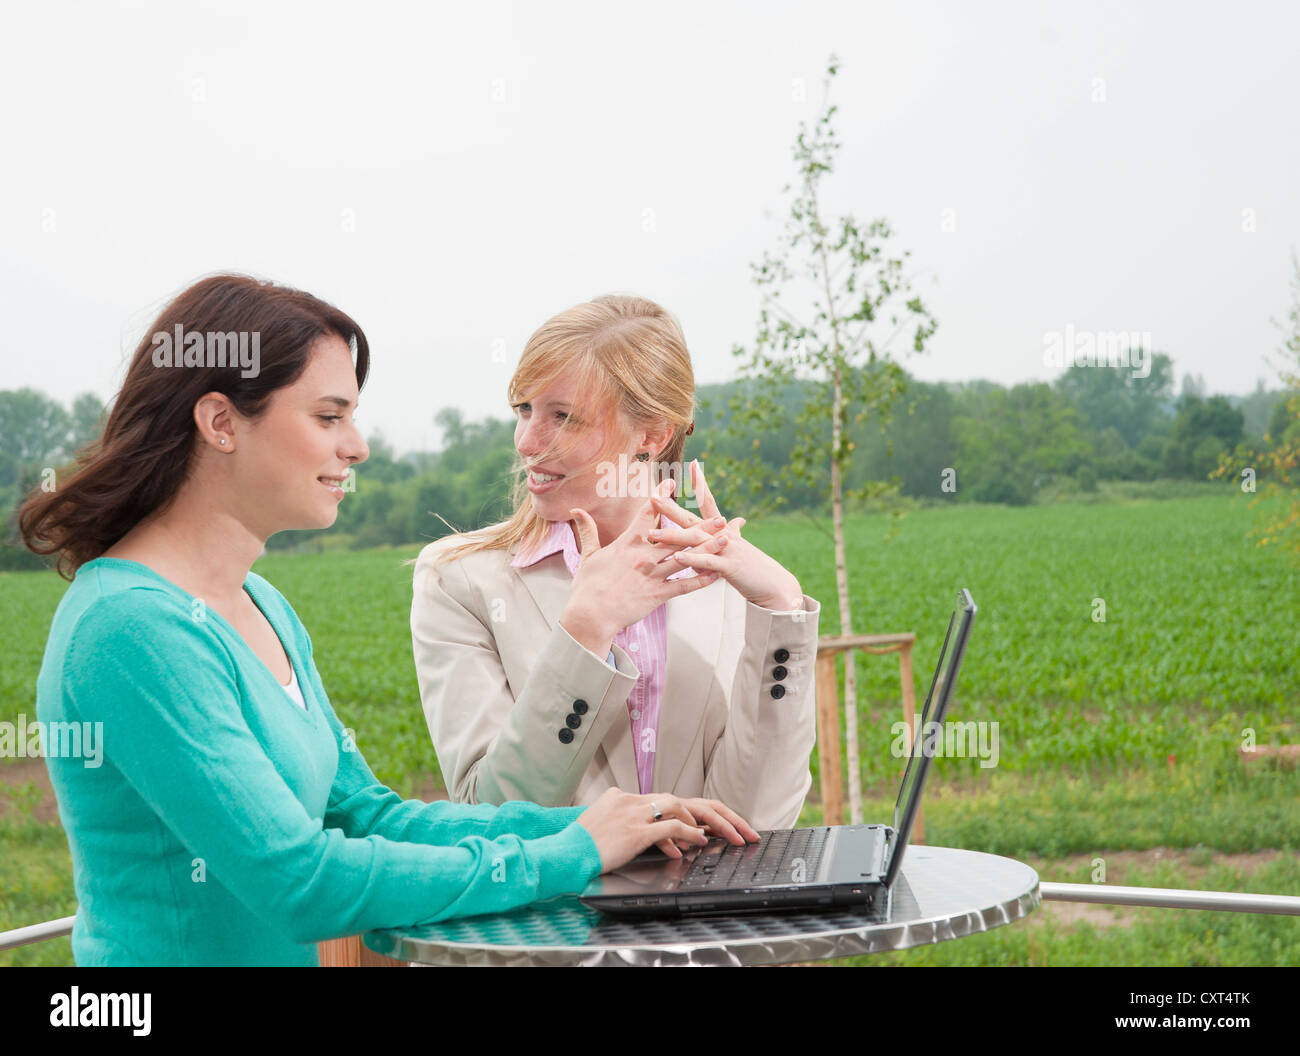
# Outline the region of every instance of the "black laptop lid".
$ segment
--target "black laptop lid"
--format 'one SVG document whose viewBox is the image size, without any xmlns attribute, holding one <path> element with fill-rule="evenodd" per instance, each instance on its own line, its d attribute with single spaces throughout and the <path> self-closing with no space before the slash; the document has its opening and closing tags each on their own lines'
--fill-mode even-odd
<svg viewBox="0 0 1300 1056">
<path fill-rule="evenodd" d="M 942 723 L 954 689 L 976 608 L 969 592 L 963 588 L 958 592 L 957 605 L 950 618 L 943 645 L 921 713 L 920 727 L 917 731 L 896 802 L 894 816 L 895 844 L 884 883 L 891 887 L 898 873 L 922 797 L 926 780 L 931 767 L 933 753 L 926 750 L 926 722 Z"/>
</svg>

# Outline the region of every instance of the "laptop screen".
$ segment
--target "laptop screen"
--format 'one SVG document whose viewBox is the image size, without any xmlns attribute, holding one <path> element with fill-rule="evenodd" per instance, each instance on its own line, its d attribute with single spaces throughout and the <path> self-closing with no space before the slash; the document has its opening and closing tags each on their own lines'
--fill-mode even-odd
<svg viewBox="0 0 1300 1056">
<path fill-rule="evenodd" d="M 969 593 L 962 589 L 958 594 L 956 608 L 950 617 L 939 657 L 926 698 L 918 716 L 919 722 L 895 806 L 894 829 L 897 835 L 887 882 L 891 882 L 899 867 L 918 809 L 934 751 L 932 737 L 927 737 L 926 722 L 942 723 L 962 659 L 976 607 Z"/>
</svg>

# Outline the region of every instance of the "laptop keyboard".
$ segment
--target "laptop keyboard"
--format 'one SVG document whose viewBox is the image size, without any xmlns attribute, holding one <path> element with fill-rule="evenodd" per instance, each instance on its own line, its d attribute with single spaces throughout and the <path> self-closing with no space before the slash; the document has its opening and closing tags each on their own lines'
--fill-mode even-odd
<svg viewBox="0 0 1300 1056">
<path fill-rule="evenodd" d="M 829 827 L 760 832 L 759 843 L 736 846 L 722 840 L 712 840 L 700 852 L 678 890 L 714 889 L 757 885 L 811 882 L 816 877 Z"/>
</svg>

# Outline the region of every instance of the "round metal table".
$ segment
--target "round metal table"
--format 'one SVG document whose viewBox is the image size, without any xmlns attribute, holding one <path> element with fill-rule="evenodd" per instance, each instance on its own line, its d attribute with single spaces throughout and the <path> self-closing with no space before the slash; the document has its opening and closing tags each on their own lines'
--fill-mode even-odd
<svg viewBox="0 0 1300 1056">
<path fill-rule="evenodd" d="M 785 912 L 659 920 L 615 918 L 585 907 L 575 896 L 558 897 L 504 914 L 456 919 L 435 924 L 366 933 L 363 940 L 370 949 L 390 957 L 418 963 L 457 966 L 585 965 L 590 966 L 703 966 L 775 964 L 867 954 L 949 940 L 990 930 L 1025 916 L 1041 902 L 1038 874 L 1025 864 L 1004 857 L 958 849 L 914 845 L 909 848 L 893 890 L 891 915 L 885 923 L 854 911 Z"/>
</svg>

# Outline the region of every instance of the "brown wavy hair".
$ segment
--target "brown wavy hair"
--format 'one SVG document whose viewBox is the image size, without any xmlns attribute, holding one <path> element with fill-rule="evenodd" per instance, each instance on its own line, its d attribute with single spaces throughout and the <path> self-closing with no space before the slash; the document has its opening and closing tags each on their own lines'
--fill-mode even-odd
<svg viewBox="0 0 1300 1056">
<path fill-rule="evenodd" d="M 359 389 L 365 383 L 369 362 L 368 341 L 359 326 L 346 314 L 306 292 L 244 275 L 222 274 L 205 278 L 183 291 L 162 310 L 134 352 L 101 435 L 78 454 L 73 466 L 57 474 L 54 490 L 33 489 L 21 507 L 17 525 L 22 542 L 37 555 L 55 557 L 59 574 L 70 580 L 80 566 L 100 556 L 146 517 L 164 509 L 174 499 L 189 471 L 196 448 L 195 404 L 205 393 L 225 394 L 241 415 L 254 420 L 264 413 L 273 392 L 296 382 L 308 365 L 314 340 L 332 334 L 351 345 Z M 258 334 L 260 369 L 248 371 L 235 359 L 226 365 L 209 365 L 210 351 L 198 365 L 181 368 L 155 365 L 156 335 L 172 335 L 179 325 L 186 334 Z"/>
<path fill-rule="evenodd" d="M 578 397 L 573 412 L 580 422 L 610 425 L 598 462 L 609 458 L 618 443 L 617 426 L 644 427 L 667 423 L 672 431 L 665 448 L 651 455 L 652 484 L 657 484 L 670 475 L 676 482 L 675 498 L 682 503 L 681 463 L 694 409 L 694 374 L 684 335 L 676 318 L 660 305 L 635 295 L 609 294 L 572 307 L 549 319 L 529 337 L 508 387 L 509 403 L 530 402 L 562 374 L 572 372 Z M 526 484 L 526 467 L 516 456 L 512 514 L 507 521 L 458 536 L 459 541 L 437 552 L 435 564 L 483 550 L 529 548 L 543 540 L 551 525 L 535 513 Z M 565 450 L 572 442 L 568 421 L 559 428 L 551 450 Z"/>
</svg>

